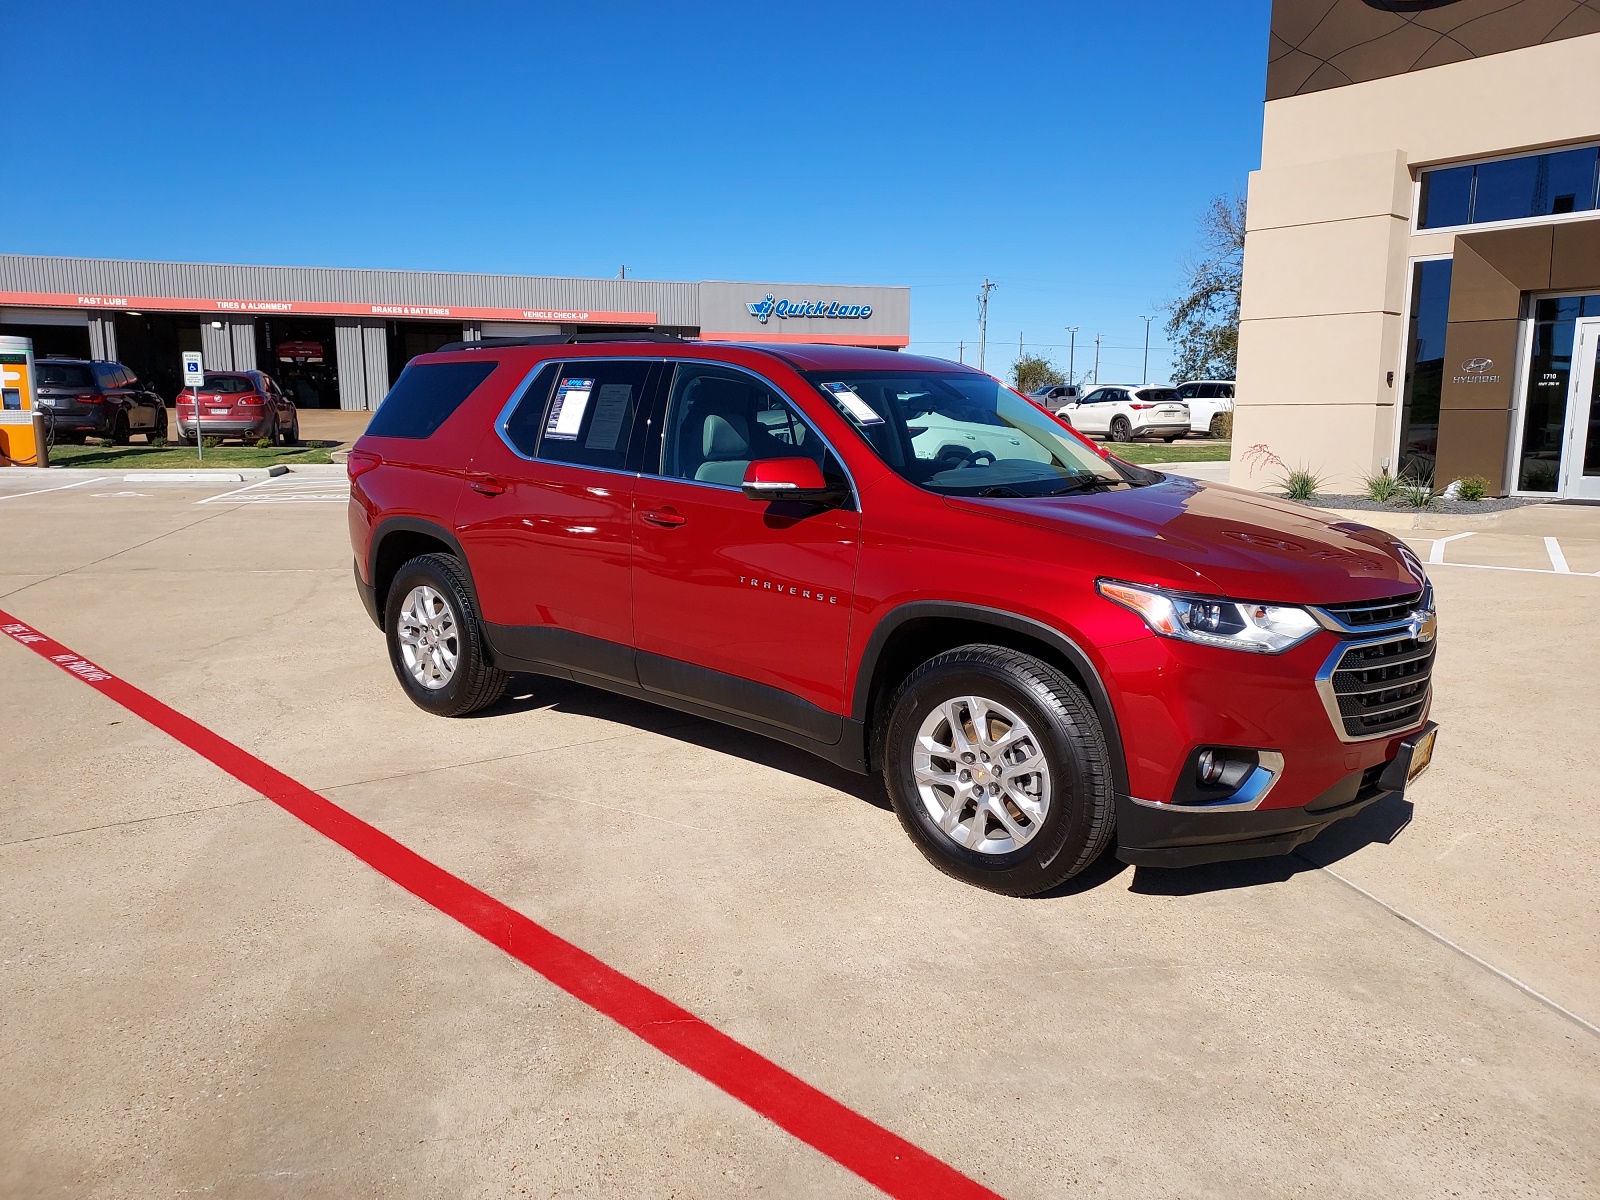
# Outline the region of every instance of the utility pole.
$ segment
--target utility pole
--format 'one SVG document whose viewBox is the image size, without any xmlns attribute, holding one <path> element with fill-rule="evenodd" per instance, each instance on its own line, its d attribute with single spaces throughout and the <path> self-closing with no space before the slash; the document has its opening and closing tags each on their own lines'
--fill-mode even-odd
<svg viewBox="0 0 1600 1200">
<path fill-rule="evenodd" d="M 980 305 L 979 321 L 980 325 L 979 371 L 985 370 L 987 313 L 989 294 L 998 285 L 985 278 L 978 297 Z"/>
<path fill-rule="evenodd" d="M 1149 347 L 1150 325 L 1154 318 L 1150 316 L 1141 315 L 1141 319 L 1145 321 L 1144 360 L 1142 381 L 1143 385 L 1148 383 L 1148 365 Z"/>
<path fill-rule="evenodd" d="M 964 365 L 964 340 L 961 340 L 958 344 L 958 361 Z"/>
<path fill-rule="evenodd" d="M 1069 374 L 1068 383 L 1076 386 L 1075 369 L 1075 336 L 1079 326 L 1065 327 L 1069 333 Z"/>
<path fill-rule="evenodd" d="M 1024 352 L 1023 339 L 1023 333 L 1019 331 L 1018 361 L 1020 362 L 1023 357 Z"/>
<path fill-rule="evenodd" d="M 626 268 L 625 264 L 620 265 L 619 279 L 626 280 Z"/>
<path fill-rule="evenodd" d="M 1101 334 L 1097 333 L 1095 336 L 1095 353 L 1093 375 L 1093 381 L 1094 385 L 1098 385 L 1098 371 L 1100 356 Z"/>
</svg>

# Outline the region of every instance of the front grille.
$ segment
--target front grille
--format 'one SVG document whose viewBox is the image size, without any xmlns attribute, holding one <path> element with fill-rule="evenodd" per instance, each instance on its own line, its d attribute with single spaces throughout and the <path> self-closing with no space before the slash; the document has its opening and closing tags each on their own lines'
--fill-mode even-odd
<svg viewBox="0 0 1600 1200">
<path fill-rule="evenodd" d="M 1360 628 L 1401 623 L 1420 604 L 1423 594 L 1419 591 L 1400 596 L 1355 603 L 1324 605 L 1321 609 L 1348 627 Z"/>
<path fill-rule="evenodd" d="M 1420 722 L 1429 697 L 1435 653 L 1435 642 L 1422 643 L 1406 635 L 1389 640 L 1351 646 L 1342 653 L 1331 674 L 1332 692 L 1347 739 L 1364 739 L 1408 728 Z"/>
</svg>

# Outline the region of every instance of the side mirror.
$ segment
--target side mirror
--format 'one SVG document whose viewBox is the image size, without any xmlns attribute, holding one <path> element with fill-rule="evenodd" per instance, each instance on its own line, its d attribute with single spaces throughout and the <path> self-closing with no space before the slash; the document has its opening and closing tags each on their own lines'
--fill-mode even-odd
<svg viewBox="0 0 1600 1200">
<path fill-rule="evenodd" d="M 747 469 L 742 484 L 743 493 L 749 499 L 762 502 L 785 500 L 828 505 L 840 502 L 841 494 L 829 485 L 817 463 L 810 458 L 792 457 L 752 461 Z"/>
</svg>

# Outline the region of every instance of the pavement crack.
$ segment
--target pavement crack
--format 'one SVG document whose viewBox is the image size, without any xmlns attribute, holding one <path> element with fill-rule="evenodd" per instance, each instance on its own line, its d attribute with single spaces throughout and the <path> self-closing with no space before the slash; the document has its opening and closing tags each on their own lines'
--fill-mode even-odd
<svg viewBox="0 0 1600 1200">
<path fill-rule="evenodd" d="M 1444 946 L 1498 977 L 1537 1002 L 1595 1036 L 1600 1038 L 1600 1027 L 1538 991 L 1528 984 L 1464 947 L 1447 936 L 1397 908 L 1343 875 L 1295 850 L 1291 852 L 1295 857 L 1322 872 Z"/>
<path fill-rule="evenodd" d="M 266 796 L 256 796 L 248 799 L 137 818 L 133 818 L 99 825 L 30 836 L 0 843 L 0 849 L 33 842 L 73 836 L 80 834 L 166 820 L 184 816 L 267 802 Z"/>
</svg>

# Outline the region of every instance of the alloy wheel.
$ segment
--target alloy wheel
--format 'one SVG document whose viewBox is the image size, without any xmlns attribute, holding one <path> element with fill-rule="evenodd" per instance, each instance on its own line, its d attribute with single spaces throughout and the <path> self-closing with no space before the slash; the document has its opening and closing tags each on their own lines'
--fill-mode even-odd
<svg viewBox="0 0 1600 1200">
<path fill-rule="evenodd" d="M 952 697 L 929 712 L 918 731 L 913 759 L 913 772 L 920 801 L 943 835 L 960 847 L 982 854 L 1003 855 L 1025 846 L 1039 832 L 1049 814 L 1051 787 L 1049 767 L 1038 738 L 1023 719 L 1010 708 L 981 696 Z"/>
<path fill-rule="evenodd" d="M 411 677 L 424 688 L 434 691 L 447 687 L 456 672 L 461 649 L 457 621 L 450 604 L 440 592 L 427 585 L 418 585 L 409 592 L 401 608 L 397 631 L 398 642 L 404 664 Z"/>
</svg>

